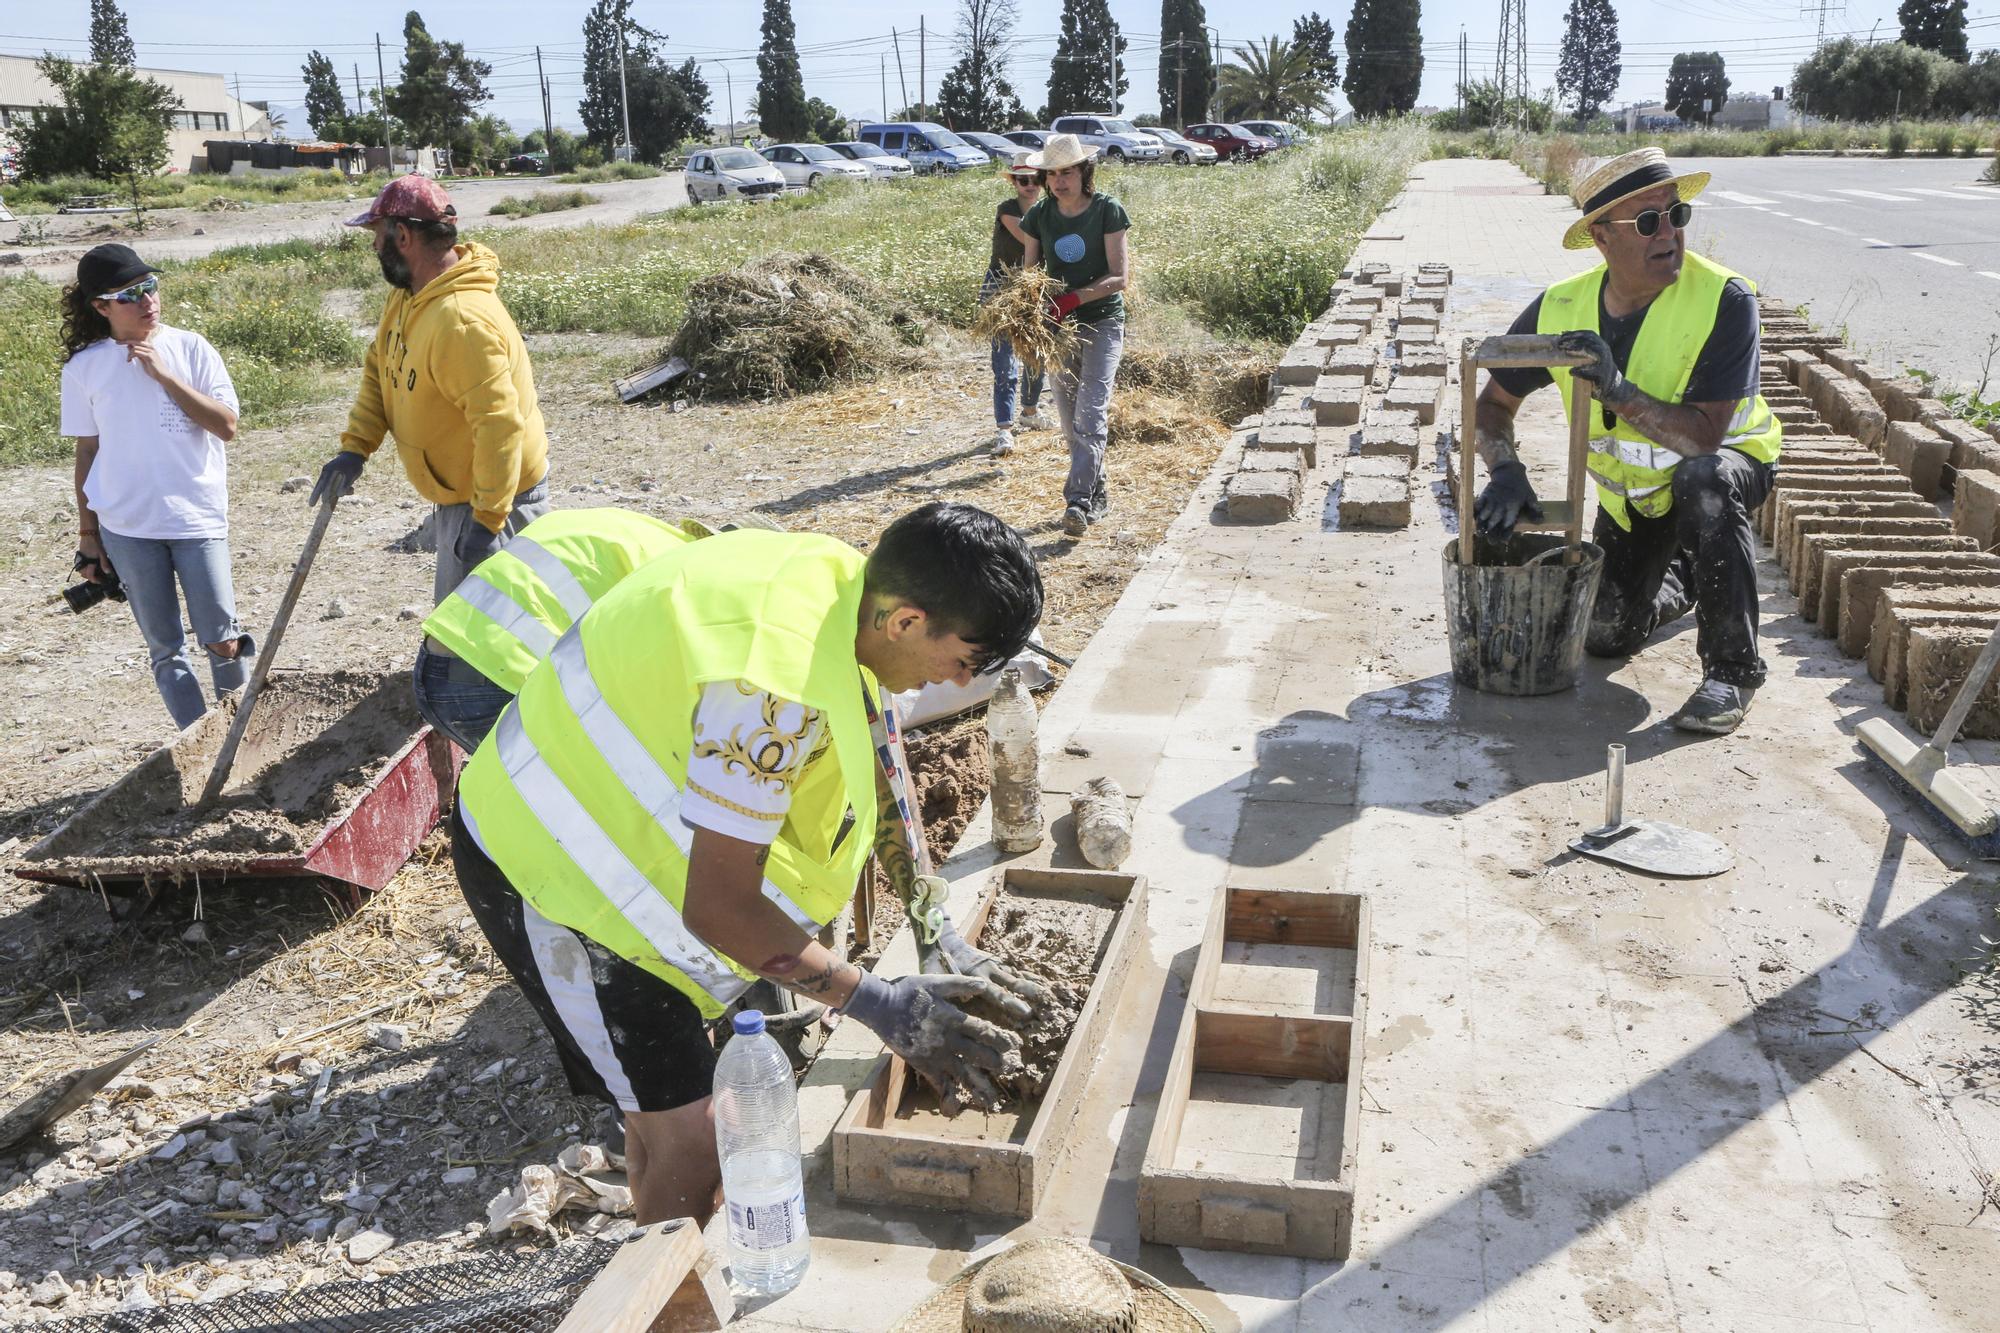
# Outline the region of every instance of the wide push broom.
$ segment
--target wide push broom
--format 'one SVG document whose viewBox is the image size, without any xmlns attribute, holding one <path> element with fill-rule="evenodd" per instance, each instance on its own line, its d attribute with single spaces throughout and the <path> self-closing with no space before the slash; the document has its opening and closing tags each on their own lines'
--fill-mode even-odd
<svg viewBox="0 0 2000 1333">
<path fill-rule="evenodd" d="M 1951 770 L 1947 750 L 2000 661 L 2000 623 L 1996 627 L 1961 685 L 1952 705 L 1928 742 L 1920 745 L 1903 736 L 1888 719 L 1871 719 L 1860 724 L 1856 734 L 1869 755 L 1912 789 L 1963 835 L 1977 858 L 1991 860 L 2000 859 L 2000 812 L 1976 795 Z"/>
</svg>

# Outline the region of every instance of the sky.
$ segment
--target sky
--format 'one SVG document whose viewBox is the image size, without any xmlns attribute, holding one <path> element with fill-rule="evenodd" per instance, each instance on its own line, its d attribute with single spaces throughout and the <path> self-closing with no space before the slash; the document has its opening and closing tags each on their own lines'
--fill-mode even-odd
<svg viewBox="0 0 2000 1333">
<path fill-rule="evenodd" d="M 390 82 L 396 78 L 406 1 L 352 0 L 327 8 L 246 0 L 124 0 L 141 65 L 222 73 L 240 80 L 242 98 L 288 109 L 291 133 L 304 135 L 302 65 L 310 49 L 330 56 L 351 93 L 357 67 L 363 83 L 374 82 L 377 33 Z M 874 118 L 890 107 L 931 95 L 953 59 L 954 0 L 792 0 L 806 91 L 858 119 Z M 1770 93 L 1813 48 L 1822 15 L 1795 0 L 1618 0 L 1624 75 L 1615 104 L 1660 98 L 1672 54 L 1684 50 L 1720 50 L 1735 91 Z M 558 124 L 580 129 L 583 0 L 432 0 L 417 6 L 433 36 L 461 42 L 492 65 L 490 109 L 523 130 L 541 123 L 535 55 L 539 44 Z M 762 0 L 711 0 L 706 5 L 637 0 L 634 20 L 666 35 L 669 56 L 699 61 L 713 89 L 712 122 L 742 115 L 755 87 Z M 1472 78 L 1491 75 L 1499 24 L 1498 1 L 1430 0 L 1423 7 L 1424 106 L 1451 106 L 1463 30 Z M 88 0 L 41 0 L 0 9 L 0 52 L 87 54 Z M 1275 34 L 1289 38 L 1294 18 L 1318 11 L 1344 33 L 1349 3 L 1324 0 L 1209 0 L 1204 7 L 1224 50 Z M 1125 115 L 1157 111 L 1160 0 L 1110 0 L 1111 12 L 1127 38 Z M 1019 0 L 1020 21 L 1008 71 L 1024 103 L 1043 103 L 1062 0 Z M 1567 0 L 1526 0 L 1528 67 L 1534 89 L 1552 88 Z M 1824 13 L 1826 34 L 1894 39 L 1896 0 L 1850 0 Z M 2000 46 L 2000 0 L 1972 0 L 1968 15 L 1973 50 Z"/>
</svg>

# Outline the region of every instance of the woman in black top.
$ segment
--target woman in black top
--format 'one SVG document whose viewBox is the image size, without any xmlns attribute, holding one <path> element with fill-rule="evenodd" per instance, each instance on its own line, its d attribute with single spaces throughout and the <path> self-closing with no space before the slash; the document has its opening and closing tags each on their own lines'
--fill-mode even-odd
<svg viewBox="0 0 2000 1333">
<path fill-rule="evenodd" d="M 995 338 L 991 345 L 994 414 L 996 429 L 991 448 L 996 457 L 1012 452 L 1018 390 L 1021 410 L 1017 425 L 1024 430 L 1042 429 L 1047 424 L 1037 408 L 1045 384 L 1042 372 L 1021 366 L 1008 339 Z M 1029 152 L 1015 153 L 1007 174 L 1015 193 L 996 207 L 989 266 L 982 282 L 980 300 L 982 304 L 997 291 L 1010 272 L 1023 266 L 1025 237 L 1019 221 L 1038 200 L 1041 192 L 1038 171 L 1025 165 Z"/>
</svg>

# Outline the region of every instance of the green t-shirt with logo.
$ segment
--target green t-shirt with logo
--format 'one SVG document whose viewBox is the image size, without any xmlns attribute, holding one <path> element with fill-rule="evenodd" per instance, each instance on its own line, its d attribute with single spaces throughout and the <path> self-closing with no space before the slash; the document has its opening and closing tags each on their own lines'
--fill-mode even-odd
<svg viewBox="0 0 2000 1333">
<path fill-rule="evenodd" d="M 1108 275 L 1109 269 L 1105 240 L 1107 234 L 1129 230 L 1129 217 L 1116 200 L 1101 194 L 1093 195 L 1084 210 L 1075 217 L 1064 216 L 1052 195 L 1032 205 L 1022 223 L 1023 230 L 1038 240 L 1043 265 L 1050 273 L 1066 282 L 1069 290 L 1078 290 Z M 1121 293 L 1115 293 L 1080 306 L 1073 317 L 1086 323 L 1110 319 L 1122 321 L 1125 312 Z"/>
</svg>

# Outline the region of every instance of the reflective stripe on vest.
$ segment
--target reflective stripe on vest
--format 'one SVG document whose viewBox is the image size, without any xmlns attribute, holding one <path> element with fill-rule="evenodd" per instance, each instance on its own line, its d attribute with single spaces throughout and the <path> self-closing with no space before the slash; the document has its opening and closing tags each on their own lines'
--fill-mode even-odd
<svg viewBox="0 0 2000 1333">
<path fill-rule="evenodd" d="M 574 624 L 590 608 L 593 599 L 564 564 L 546 548 L 523 533 L 511 538 L 502 549 L 520 560 L 549 587 Z"/>
<path fill-rule="evenodd" d="M 454 593 L 474 609 L 492 621 L 497 628 L 517 641 L 523 649 L 537 659 L 547 656 L 557 641 L 557 635 L 538 618 L 476 573 L 467 576 Z"/>
</svg>

